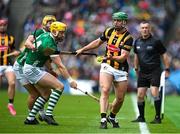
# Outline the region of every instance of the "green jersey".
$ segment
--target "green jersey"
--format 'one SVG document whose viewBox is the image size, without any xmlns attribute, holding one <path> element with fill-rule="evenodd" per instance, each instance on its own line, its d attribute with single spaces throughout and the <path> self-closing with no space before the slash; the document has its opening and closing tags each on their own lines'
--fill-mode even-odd
<svg viewBox="0 0 180 134">
<path fill-rule="evenodd" d="M 49 59 L 50 55 L 55 54 L 58 50 L 57 45 L 52 34 L 47 32 L 47 33 L 42 34 L 38 37 L 36 38 L 36 42 L 37 46 L 35 51 L 31 50 L 30 49 L 27 55 L 26 60 L 26 62 L 24 63 L 34 66 L 39 67 L 43 67 L 46 61 Z"/>
<path fill-rule="evenodd" d="M 22 67 L 24 65 L 27 54 L 29 50 L 28 48 L 25 48 L 23 52 L 21 52 L 17 59 L 17 61 Z M 34 35 L 36 38 L 40 35 L 46 32 L 44 29 L 37 29 L 34 33 L 33 31 L 31 35 Z"/>
</svg>

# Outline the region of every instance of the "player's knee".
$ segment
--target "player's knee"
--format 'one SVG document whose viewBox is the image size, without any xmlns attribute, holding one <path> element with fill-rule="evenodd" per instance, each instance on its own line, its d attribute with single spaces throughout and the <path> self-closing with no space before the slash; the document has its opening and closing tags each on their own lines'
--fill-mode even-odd
<svg viewBox="0 0 180 134">
<path fill-rule="evenodd" d="M 141 92 L 138 92 L 137 99 L 138 97 L 138 101 L 140 98 L 140 100 L 144 99 L 145 93 Z"/>
<path fill-rule="evenodd" d="M 101 94 L 106 97 L 109 96 L 109 91 L 105 90 L 104 91 L 103 89 Z"/>
<path fill-rule="evenodd" d="M 8 85 L 9 83 L 9 87 L 10 85 L 11 87 L 15 86 L 15 82 L 16 81 L 13 80 L 9 81 Z"/>
<path fill-rule="evenodd" d="M 43 92 L 42 95 L 44 98 L 48 98 L 50 96 L 51 92 L 51 90 L 47 90 Z"/>
<path fill-rule="evenodd" d="M 124 101 L 124 97 L 117 97 L 116 99 L 117 103 L 122 103 Z"/>
<path fill-rule="evenodd" d="M 36 100 L 39 96 L 39 94 L 30 94 L 29 97 L 31 100 Z"/>
<path fill-rule="evenodd" d="M 55 89 L 55 90 L 62 91 L 64 90 L 64 85 L 63 84 L 59 84 Z"/>
</svg>

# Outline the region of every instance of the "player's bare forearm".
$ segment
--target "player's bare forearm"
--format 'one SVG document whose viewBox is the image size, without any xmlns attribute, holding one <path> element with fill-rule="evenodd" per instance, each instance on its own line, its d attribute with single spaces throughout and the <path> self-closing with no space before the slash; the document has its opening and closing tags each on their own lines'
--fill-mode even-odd
<svg viewBox="0 0 180 134">
<path fill-rule="evenodd" d="M 33 44 L 34 39 L 33 35 L 29 35 L 24 44 L 26 48 L 33 49 L 35 49 L 35 46 Z"/>
<path fill-rule="evenodd" d="M 58 70 L 62 76 L 66 79 L 68 79 L 70 76 L 66 68 L 63 64 L 59 55 L 53 55 L 55 56 L 51 55 L 51 58 L 54 64 L 55 62 L 56 65 Z"/>
<path fill-rule="evenodd" d="M 103 43 L 99 38 L 91 42 L 86 46 L 83 48 L 83 51 L 86 51 L 97 48 Z"/>
<path fill-rule="evenodd" d="M 129 54 L 129 52 L 124 50 L 122 51 L 120 56 L 107 56 L 107 59 L 109 59 L 117 61 L 122 63 L 123 62 L 128 58 Z"/>
<path fill-rule="evenodd" d="M 59 66 L 58 69 L 61 75 L 66 79 L 67 79 L 71 76 L 70 75 L 67 70 L 65 66 L 63 65 L 64 66 Z"/>
</svg>

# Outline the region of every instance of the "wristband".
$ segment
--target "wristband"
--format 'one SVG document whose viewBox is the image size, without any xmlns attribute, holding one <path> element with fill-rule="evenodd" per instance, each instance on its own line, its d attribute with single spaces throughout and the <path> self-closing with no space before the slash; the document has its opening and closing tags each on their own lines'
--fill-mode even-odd
<svg viewBox="0 0 180 134">
<path fill-rule="evenodd" d="M 70 76 L 67 80 L 70 84 L 73 80 Z"/>
<path fill-rule="evenodd" d="M 170 72 L 170 69 L 168 68 L 166 68 L 165 71 Z"/>
</svg>

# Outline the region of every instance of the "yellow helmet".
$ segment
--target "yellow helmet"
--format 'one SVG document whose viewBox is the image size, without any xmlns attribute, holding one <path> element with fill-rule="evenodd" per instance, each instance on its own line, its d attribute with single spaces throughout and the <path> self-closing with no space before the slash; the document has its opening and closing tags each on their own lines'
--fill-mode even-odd
<svg viewBox="0 0 180 134">
<path fill-rule="evenodd" d="M 54 15 L 47 15 L 43 18 L 42 23 L 43 24 L 41 25 L 46 26 L 47 22 L 53 20 L 51 21 L 56 21 L 56 19 Z"/>
<path fill-rule="evenodd" d="M 58 31 L 66 31 L 67 25 L 64 23 L 57 21 L 56 21 L 52 23 L 50 27 L 50 31 L 52 32 L 53 30 Z"/>
</svg>

